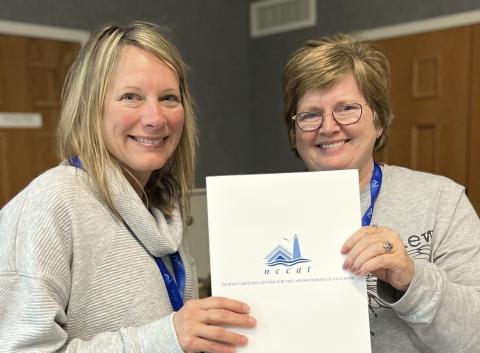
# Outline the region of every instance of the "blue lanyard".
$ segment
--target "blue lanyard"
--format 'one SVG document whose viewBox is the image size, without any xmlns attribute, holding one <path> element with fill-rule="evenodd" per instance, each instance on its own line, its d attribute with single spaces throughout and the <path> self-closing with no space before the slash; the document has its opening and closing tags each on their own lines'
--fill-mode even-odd
<svg viewBox="0 0 480 353">
<path fill-rule="evenodd" d="M 177 252 L 169 255 L 174 273 L 175 278 L 171 275 L 163 261 L 159 257 L 155 257 L 155 260 L 159 268 L 166 287 L 173 310 L 178 311 L 183 305 L 183 298 L 185 289 L 186 275 L 184 265 L 179 253 Z M 68 161 L 71 165 L 79 169 L 83 169 L 82 162 L 78 156 L 73 156 L 68 159 Z"/>
<path fill-rule="evenodd" d="M 159 257 L 155 257 L 155 260 L 159 268 L 167 289 L 167 290 L 172 307 L 175 312 L 182 308 L 183 304 L 183 297 L 185 288 L 186 276 L 184 265 L 179 253 L 175 251 L 175 253 L 169 255 L 174 273 L 175 278 L 171 275 L 163 261 Z"/>
<path fill-rule="evenodd" d="M 83 166 L 81 161 L 79 157 L 77 156 L 73 156 L 69 158 L 68 161 L 70 164 L 71 165 L 79 169 L 83 169 Z"/>
<path fill-rule="evenodd" d="M 371 203 L 369 207 L 365 213 L 362 218 L 362 226 L 366 226 L 370 225 L 372 219 L 373 213 L 374 205 L 379 194 L 382 182 L 382 171 L 380 166 L 374 161 L 374 168 L 370 182 L 370 187 Z"/>
</svg>

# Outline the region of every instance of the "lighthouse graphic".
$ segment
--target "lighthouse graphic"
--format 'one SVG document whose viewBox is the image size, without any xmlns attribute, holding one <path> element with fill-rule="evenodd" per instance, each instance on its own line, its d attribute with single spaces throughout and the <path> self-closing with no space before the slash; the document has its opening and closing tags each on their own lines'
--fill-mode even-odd
<svg viewBox="0 0 480 353">
<path fill-rule="evenodd" d="M 271 266 L 283 265 L 284 266 L 290 266 L 306 262 L 310 262 L 310 260 L 302 257 L 300 247 L 300 243 L 298 235 L 293 235 L 293 251 L 291 252 L 281 245 L 276 246 L 265 258 L 266 262 L 266 265 Z"/>
</svg>

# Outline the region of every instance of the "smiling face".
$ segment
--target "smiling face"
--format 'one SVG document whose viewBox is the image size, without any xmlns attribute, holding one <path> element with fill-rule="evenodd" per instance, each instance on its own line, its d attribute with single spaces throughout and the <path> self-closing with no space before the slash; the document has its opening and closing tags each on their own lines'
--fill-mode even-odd
<svg viewBox="0 0 480 353">
<path fill-rule="evenodd" d="M 314 171 L 348 169 L 358 169 L 361 188 L 369 182 L 373 166 L 372 157 L 375 140 L 381 136 L 382 129 L 375 127 L 373 111 L 367 104 L 352 74 L 348 74 L 330 87 L 325 89 L 316 89 L 307 91 L 297 104 L 297 112 L 321 112 L 325 114 L 325 118 L 320 129 L 310 132 L 303 132 L 295 125 L 295 133 L 296 149 L 309 170 Z M 362 117 L 356 124 L 342 126 L 336 123 L 330 113 L 339 106 L 348 103 L 360 103 L 362 107 Z"/>
<path fill-rule="evenodd" d="M 180 139 L 184 122 L 184 110 L 182 104 L 178 78 L 176 72 L 170 67 L 151 54 L 137 47 L 127 45 L 121 51 L 120 58 L 107 91 L 104 104 L 103 123 L 103 135 L 108 150 L 116 158 L 145 186 L 152 172 L 163 167 L 174 152 Z"/>
</svg>

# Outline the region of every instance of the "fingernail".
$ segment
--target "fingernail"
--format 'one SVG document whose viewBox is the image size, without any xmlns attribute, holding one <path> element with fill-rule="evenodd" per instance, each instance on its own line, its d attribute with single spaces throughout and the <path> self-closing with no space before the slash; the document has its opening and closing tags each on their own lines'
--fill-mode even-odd
<svg viewBox="0 0 480 353">
<path fill-rule="evenodd" d="M 360 276 L 362 272 L 361 269 L 361 267 L 357 267 L 359 266 L 355 267 L 356 268 L 352 269 L 352 271 L 355 275 Z"/>
<path fill-rule="evenodd" d="M 241 340 L 241 344 L 244 345 L 246 345 L 248 342 L 248 338 L 246 336 L 242 336 Z"/>
<path fill-rule="evenodd" d="M 341 253 L 344 254 L 348 253 L 349 249 L 348 251 L 348 247 L 344 246 L 343 246 L 341 250 Z"/>
</svg>

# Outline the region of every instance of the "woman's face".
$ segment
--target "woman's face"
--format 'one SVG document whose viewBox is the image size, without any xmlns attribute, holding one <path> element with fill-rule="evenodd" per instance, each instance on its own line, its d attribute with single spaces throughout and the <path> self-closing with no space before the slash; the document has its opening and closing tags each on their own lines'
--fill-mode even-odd
<svg viewBox="0 0 480 353">
<path fill-rule="evenodd" d="M 364 178 L 369 178 L 372 166 L 372 156 L 375 140 L 381 136 L 382 130 L 374 126 L 374 114 L 360 91 L 353 75 L 349 74 L 329 88 L 307 91 L 297 104 L 297 112 L 320 112 L 324 113 L 325 118 L 320 129 L 310 132 L 303 132 L 295 124 L 296 149 L 309 170 L 313 171 L 347 169 L 359 169 L 360 183 Z M 362 107 L 362 116 L 357 123 L 350 125 L 339 125 L 333 120 L 331 112 L 338 107 L 348 103 L 360 103 Z"/>
<path fill-rule="evenodd" d="M 178 77 L 175 71 L 153 55 L 137 47 L 127 45 L 122 50 L 119 62 L 107 91 L 104 104 L 103 125 L 103 135 L 109 152 L 123 164 L 144 186 L 153 171 L 162 168 L 175 151 L 181 136 L 184 122 L 184 111 L 181 99 Z"/>
</svg>

